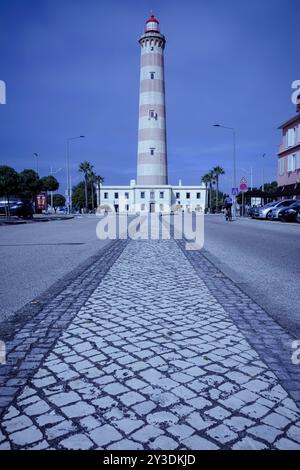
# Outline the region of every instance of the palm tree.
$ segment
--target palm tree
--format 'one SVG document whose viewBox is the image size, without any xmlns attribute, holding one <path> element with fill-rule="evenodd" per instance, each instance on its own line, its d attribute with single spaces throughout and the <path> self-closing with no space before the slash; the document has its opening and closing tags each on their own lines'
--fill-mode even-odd
<svg viewBox="0 0 300 470">
<path fill-rule="evenodd" d="M 84 174 L 85 190 L 85 208 L 87 212 L 88 210 L 88 186 L 89 176 L 91 171 L 93 167 L 92 166 L 89 161 L 83 161 L 79 166 L 79 172 L 80 172 Z"/>
<path fill-rule="evenodd" d="M 213 213 L 213 202 L 212 204 L 213 198 L 213 185 L 215 182 L 215 177 L 214 172 L 212 169 L 208 174 L 209 178 L 210 196 L 210 213 Z"/>
<path fill-rule="evenodd" d="M 218 214 L 219 210 L 219 178 L 220 176 L 225 174 L 225 170 L 220 166 L 217 166 L 213 168 L 214 177 L 216 182 L 216 211 Z"/>
<path fill-rule="evenodd" d="M 202 181 L 205 185 L 206 191 L 205 208 L 207 211 L 208 207 L 208 185 L 210 181 L 210 176 L 209 174 L 205 174 L 202 178 Z"/>
<path fill-rule="evenodd" d="M 95 175 L 95 180 L 97 191 L 97 195 L 98 195 L 97 199 L 97 203 L 100 207 L 100 187 L 101 185 L 104 181 L 104 177 L 103 177 L 100 175 Z"/>
<path fill-rule="evenodd" d="M 94 186 L 96 175 L 94 171 L 94 166 L 92 165 L 90 165 L 90 168 L 88 174 L 88 181 L 90 182 L 91 188 L 91 195 L 92 211 L 94 211 Z"/>
</svg>

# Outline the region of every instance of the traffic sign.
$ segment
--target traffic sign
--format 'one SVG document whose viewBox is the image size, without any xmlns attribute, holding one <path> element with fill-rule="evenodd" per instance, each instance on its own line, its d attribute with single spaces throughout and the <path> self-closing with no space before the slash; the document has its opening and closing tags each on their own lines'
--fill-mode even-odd
<svg viewBox="0 0 300 470">
<path fill-rule="evenodd" d="M 240 181 L 240 186 L 239 188 L 241 192 L 247 192 L 248 190 L 248 185 L 247 181 L 245 177 L 242 177 Z"/>
<path fill-rule="evenodd" d="M 239 188 L 232 188 L 232 194 L 233 196 L 237 196 L 239 193 Z"/>
</svg>

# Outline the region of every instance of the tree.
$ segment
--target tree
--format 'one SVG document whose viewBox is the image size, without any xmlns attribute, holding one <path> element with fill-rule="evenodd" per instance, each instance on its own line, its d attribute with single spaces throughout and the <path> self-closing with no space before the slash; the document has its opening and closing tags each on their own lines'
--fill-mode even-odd
<svg viewBox="0 0 300 470">
<path fill-rule="evenodd" d="M 20 186 L 20 178 L 18 174 L 12 167 L 6 166 L 0 166 L 0 196 L 4 196 L 7 200 L 8 216 L 10 216 L 9 203 L 10 197 L 18 194 Z"/>
<path fill-rule="evenodd" d="M 103 177 L 100 175 L 95 175 L 95 180 L 97 191 L 97 204 L 100 205 L 100 188 L 104 181 L 104 177 Z"/>
<path fill-rule="evenodd" d="M 219 178 L 220 176 L 225 174 L 225 173 L 224 169 L 220 166 L 217 166 L 213 168 L 214 177 L 216 182 L 216 211 L 218 214 L 219 210 Z"/>
<path fill-rule="evenodd" d="M 54 194 L 53 197 L 53 206 L 56 214 L 56 212 L 58 207 L 66 205 L 65 204 L 66 200 L 64 196 L 60 194 Z M 51 204 L 51 196 L 48 196 L 47 199 L 47 203 L 50 204 Z"/>
<path fill-rule="evenodd" d="M 59 183 L 57 179 L 52 175 L 49 175 L 49 176 L 42 177 L 40 181 L 41 183 L 41 188 L 42 190 L 47 192 L 50 191 L 57 191 L 59 188 Z"/>
<path fill-rule="evenodd" d="M 72 192 L 73 198 L 72 196 L 73 201 L 73 205 L 77 207 L 79 209 L 86 207 L 85 185 L 85 181 L 82 181 L 72 188 Z M 89 185 L 87 189 L 88 202 L 87 207 L 92 207 L 92 197 L 91 188 Z M 95 199 L 95 194 L 94 197 Z M 94 203 L 95 205 L 95 200 Z"/>
<path fill-rule="evenodd" d="M 86 211 L 88 211 L 88 186 L 89 176 L 91 171 L 93 167 L 92 166 L 89 161 L 83 161 L 79 166 L 79 172 L 82 172 L 84 175 L 84 181 L 85 207 Z"/>
<path fill-rule="evenodd" d="M 202 181 L 206 184 L 206 190 L 208 185 L 209 185 L 209 205 L 210 213 L 214 212 L 213 211 L 212 202 L 212 197 L 213 185 L 215 181 L 215 176 L 213 171 L 212 170 L 210 171 L 202 177 Z"/>
<path fill-rule="evenodd" d="M 96 175 L 94 171 L 94 166 L 92 165 L 91 164 L 89 170 L 88 175 L 88 179 L 90 183 L 91 193 L 92 210 L 94 213 L 94 205 L 95 207 L 94 200 L 94 185 L 96 177 Z"/>
<path fill-rule="evenodd" d="M 278 184 L 277 181 L 274 181 L 270 183 L 265 183 L 264 186 L 264 191 L 268 193 L 272 193 L 276 192 L 278 188 Z M 262 186 L 259 188 L 262 189 Z"/>
<path fill-rule="evenodd" d="M 205 205 L 206 205 L 205 209 L 208 209 L 208 185 L 210 181 L 210 176 L 209 174 L 205 174 L 202 178 L 202 182 L 205 184 L 206 192 L 206 198 Z"/>
<path fill-rule="evenodd" d="M 20 174 L 20 196 L 26 199 L 28 199 L 32 201 L 35 197 L 42 189 L 42 183 L 37 173 L 33 170 L 29 169 L 24 169 Z"/>
</svg>

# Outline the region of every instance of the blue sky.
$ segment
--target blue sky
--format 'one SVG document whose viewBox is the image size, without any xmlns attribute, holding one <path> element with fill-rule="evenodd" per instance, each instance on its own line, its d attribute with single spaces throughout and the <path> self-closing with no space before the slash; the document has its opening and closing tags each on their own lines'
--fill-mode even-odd
<svg viewBox="0 0 300 470">
<path fill-rule="evenodd" d="M 211 127 L 216 122 L 236 128 L 238 143 L 238 176 L 249 176 L 250 167 L 253 167 L 254 184 L 261 184 L 262 154 L 265 153 L 265 180 L 276 179 L 276 155 L 281 133 L 277 128 L 282 122 L 295 114 L 295 108 L 291 101 L 291 82 L 300 78 L 299 55 L 299 31 L 300 0 L 254 0 L 247 2 L 236 0 L 65 0 L 0 0 L 0 78 L 7 84 L 7 105 L 0 105 L 0 164 L 8 164 L 19 170 L 34 166 L 33 153 L 38 152 L 40 175 L 49 174 L 51 165 L 57 173 L 63 193 L 66 183 L 65 160 L 66 138 L 84 134 L 87 138 L 71 143 L 72 178 L 75 184 L 80 178 L 77 170 L 79 162 L 86 159 L 92 162 L 107 184 L 126 184 L 136 175 L 139 69 L 139 46 L 137 41 L 144 28 L 144 22 L 152 10 L 160 21 L 162 31 L 167 37 L 165 58 L 169 178 L 171 183 L 177 183 L 180 177 L 185 184 L 197 184 L 204 173 L 219 163 L 227 170 L 220 186 L 227 191 L 232 182 L 232 142 L 230 132 Z"/>
</svg>

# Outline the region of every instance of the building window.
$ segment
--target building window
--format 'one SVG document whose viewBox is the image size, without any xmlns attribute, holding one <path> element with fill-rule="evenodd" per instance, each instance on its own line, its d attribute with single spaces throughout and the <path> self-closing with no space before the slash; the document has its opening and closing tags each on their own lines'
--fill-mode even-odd
<svg viewBox="0 0 300 470">
<path fill-rule="evenodd" d="M 164 193 L 162 190 L 160 193 L 160 198 L 163 199 L 164 197 Z"/>
<path fill-rule="evenodd" d="M 286 148 L 289 148 L 295 146 L 297 141 L 297 128 L 291 128 L 287 130 L 286 135 Z"/>
<path fill-rule="evenodd" d="M 176 195 L 176 199 L 180 199 L 180 192 L 177 192 Z"/>
<path fill-rule="evenodd" d="M 160 204 L 160 211 L 163 211 L 164 209 L 164 204 Z"/>
<path fill-rule="evenodd" d="M 105 192 L 104 195 L 104 199 L 108 199 L 108 192 Z"/>
<path fill-rule="evenodd" d="M 129 199 L 129 193 L 127 192 L 125 192 L 125 199 Z"/>
<path fill-rule="evenodd" d="M 149 118 L 150 120 L 153 119 L 157 120 L 157 112 L 156 114 L 155 110 L 151 109 L 149 111 Z"/>
<path fill-rule="evenodd" d="M 296 159 L 296 169 L 299 170 L 300 168 L 300 150 L 297 154 Z"/>
<path fill-rule="evenodd" d="M 145 197 L 145 192 L 141 192 L 140 195 L 140 196 L 143 200 Z"/>
<path fill-rule="evenodd" d="M 190 199 L 190 193 L 186 193 L 186 199 Z"/>
<path fill-rule="evenodd" d="M 129 204 L 125 205 L 125 210 L 128 211 L 129 211 L 129 205 L 127 205 Z"/>
<path fill-rule="evenodd" d="M 155 72 L 150 72 L 150 78 L 153 79 L 155 78 Z"/>
<path fill-rule="evenodd" d="M 283 176 L 284 174 L 284 158 L 280 158 L 279 161 L 279 176 Z"/>
<path fill-rule="evenodd" d="M 196 198 L 199 199 L 201 199 L 201 193 L 199 192 L 197 192 Z"/>
<path fill-rule="evenodd" d="M 119 196 L 118 192 L 115 192 L 114 194 L 114 198 L 117 199 L 119 198 Z"/>
<path fill-rule="evenodd" d="M 296 169 L 296 154 L 290 154 L 292 155 L 288 155 L 288 172 L 294 172 Z"/>
<path fill-rule="evenodd" d="M 153 156 L 154 154 L 155 148 L 150 148 L 150 155 Z"/>
<path fill-rule="evenodd" d="M 141 210 L 144 211 L 145 209 L 145 204 L 141 204 Z"/>
<path fill-rule="evenodd" d="M 155 198 L 155 194 L 154 191 L 151 191 L 150 194 L 150 199 L 154 199 Z"/>
</svg>

